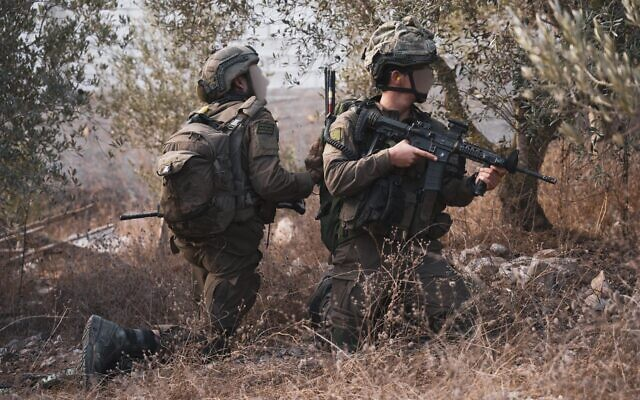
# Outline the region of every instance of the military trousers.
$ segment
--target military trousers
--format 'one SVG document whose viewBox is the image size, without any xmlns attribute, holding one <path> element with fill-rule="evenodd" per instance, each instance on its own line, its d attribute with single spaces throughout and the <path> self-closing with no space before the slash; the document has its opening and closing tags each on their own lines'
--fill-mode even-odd
<svg viewBox="0 0 640 400">
<path fill-rule="evenodd" d="M 195 298 L 204 305 L 212 330 L 226 337 L 234 333 L 242 319 L 255 303 L 261 280 L 257 270 L 262 254 L 258 249 L 263 233 L 263 222 L 258 217 L 242 222 L 234 222 L 221 234 L 203 241 L 192 241 L 177 237 L 175 243 L 180 252 L 191 265 Z"/>
<path fill-rule="evenodd" d="M 364 232 L 340 244 L 331 256 L 334 267 L 332 278 L 330 318 L 332 340 L 337 346 L 355 350 L 362 339 L 376 335 L 376 331 L 384 322 L 380 319 L 389 318 L 389 308 L 395 304 L 396 312 L 399 304 L 405 315 L 420 313 L 428 322 L 431 329 L 437 330 L 447 316 L 461 306 L 470 296 L 469 292 L 461 276 L 456 273 L 439 251 L 442 246 L 430 246 L 393 240 L 388 237 L 377 236 Z"/>
</svg>

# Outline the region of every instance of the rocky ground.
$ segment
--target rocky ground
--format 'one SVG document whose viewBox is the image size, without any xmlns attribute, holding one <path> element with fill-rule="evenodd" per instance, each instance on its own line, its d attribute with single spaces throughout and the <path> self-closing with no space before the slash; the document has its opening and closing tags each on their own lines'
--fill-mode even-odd
<svg viewBox="0 0 640 400">
<path fill-rule="evenodd" d="M 543 399 L 578 398 L 640 398 L 640 289 L 637 277 L 640 261 L 636 242 L 620 234 L 606 193 L 594 193 L 575 169 L 557 161 L 574 162 L 563 153 L 547 164 L 547 173 L 561 178 L 554 188 L 541 188 L 541 202 L 557 229 L 532 235 L 499 223 L 497 197 L 491 193 L 462 210 L 452 210 L 454 225 L 447 237 L 447 258 L 467 279 L 473 292 L 474 328 L 466 337 L 453 337 L 446 331 L 427 340 L 415 332 L 379 337 L 375 344 L 354 355 L 319 350 L 307 319 L 307 299 L 327 267 L 327 252 L 320 243 L 316 194 L 310 197 L 305 217 L 281 211 L 278 222 L 265 230 L 269 237 L 261 267 L 264 285 L 229 358 L 204 365 L 189 347 L 167 362 L 148 360 L 88 391 L 81 388 L 76 370 L 82 326 L 93 312 L 127 326 L 150 326 L 172 322 L 195 327 L 199 309 L 192 303 L 189 270 L 184 260 L 169 253 L 157 219 L 134 222 L 116 222 L 122 212 L 154 209 L 156 198 L 135 171 L 147 165 L 154 157 L 135 149 L 108 158 L 108 125 L 102 132 L 85 138 L 85 157 L 69 156 L 68 164 L 77 167 L 82 185 L 60 200 L 57 209 L 69 210 L 94 202 L 91 210 L 29 234 L 27 249 L 48 249 L 20 259 L 21 239 L 1 242 L 0 319 L 0 398 L 350 398 Z M 291 160 L 299 163 L 321 130 L 322 99 L 316 89 L 272 93 L 270 107 L 280 122 L 282 145 L 291 149 Z"/>
<path fill-rule="evenodd" d="M 338 398 L 344 397 L 349 391 L 335 390 L 310 382 L 323 377 L 355 389 L 359 380 L 368 376 L 380 368 L 380 358 L 391 357 L 392 363 L 416 362 L 424 368 L 425 357 L 443 357 L 435 350 L 440 346 L 459 348 L 471 345 L 481 336 L 496 358 L 517 348 L 514 357 L 526 360 L 531 354 L 532 338 L 538 338 L 544 346 L 535 345 L 532 350 L 540 352 L 534 370 L 539 372 L 546 363 L 555 368 L 576 368 L 574 363 L 585 363 L 584 368 L 590 368 L 586 347 L 599 354 L 598 336 L 612 329 L 625 339 L 616 344 L 632 358 L 620 362 L 623 368 L 636 368 L 630 362 L 640 355 L 640 294 L 635 275 L 638 259 L 620 260 L 614 265 L 608 264 L 612 259 L 601 253 L 584 248 L 567 251 L 544 249 L 528 255 L 517 253 L 500 243 L 447 251 L 447 256 L 473 287 L 475 307 L 478 312 L 474 333 L 462 342 L 436 337 L 431 345 L 409 337 L 379 339 L 376 347 L 370 347 L 357 356 L 319 350 L 304 315 L 304 301 L 299 302 L 295 314 L 262 327 L 258 322 L 240 334 L 241 338 L 230 358 L 202 366 L 187 349 L 168 363 L 149 362 L 136 365 L 132 373 L 119 376 L 88 392 L 81 389 L 76 368 L 80 353 L 78 337 L 59 327 L 67 323 L 65 314 L 53 320 L 49 331 L 23 337 L 18 334 L 0 347 L 0 394 L 12 398 L 33 395 L 47 397 L 117 396 L 122 398 L 157 396 L 154 388 L 163 373 L 174 378 L 187 376 L 193 380 L 187 393 L 196 397 L 257 396 L 294 398 L 327 390 Z M 494 396 L 481 396 L 476 398 L 561 398 L 564 389 L 556 387 L 549 391 L 553 396 L 531 396 L 531 388 L 526 385 L 515 390 L 495 391 Z M 274 228 L 274 246 L 290 246 L 296 243 L 289 218 L 284 218 Z M 300 258 L 290 261 L 292 285 L 314 283 L 302 279 L 308 269 Z M 261 308 L 262 314 L 281 307 L 288 297 L 267 299 L 281 292 L 266 293 Z M 437 393 L 419 382 L 408 392 L 409 380 L 401 385 L 405 391 L 400 397 L 422 397 L 422 390 Z M 638 389 L 637 370 L 627 372 L 629 380 L 622 394 Z M 288 387 L 295 383 L 298 391 L 284 393 L 276 397 L 267 387 Z M 212 391 L 207 388 L 207 382 L 218 382 L 225 379 L 234 379 L 239 387 L 227 383 Z M 365 392 L 381 398 L 395 397 L 388 387 L 377 394 L 368 387 Z M 178 389 L 172 384 L 170 393 L 161 393 L 160 398 L 180 398 Z M 528 363 L 513 359 L 509 368 L 518 371 Z M 603 358 L 599 369 L 608 370 L 611 360 Z M 381 388 L 390 383 L 379 377 Z M 550 347 L 562 353 L 548 355 Z M 300 385 L 302 378 L 307 381 L 305 390 Z M 463 391 L 457 397 L 463 399 L 468 392 Z M 399 373 L 397 364 L 392 374 Z M 246 374 L 257 381 L 242 377 Z"/>
</svg>

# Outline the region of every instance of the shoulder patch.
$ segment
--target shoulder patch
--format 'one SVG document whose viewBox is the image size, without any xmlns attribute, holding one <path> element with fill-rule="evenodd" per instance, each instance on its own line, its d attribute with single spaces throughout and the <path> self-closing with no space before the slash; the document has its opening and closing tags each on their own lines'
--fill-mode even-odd
<svg viewBox="0 0 640 400">
<path fill-rule="evenodd" d="M 343 135 L 343 128 L 339 127 L 338 127 L 336 128 L 335 128 L 330 131 L 330 138 L 337 141 L 342 141 Z"/>
<path fill-rule="evenodd" d="M 258 122 L 256 130 L 257 134 L 262 135 L 273 135 L 273 132 L 274 134 L 276 128 L 275 124 L 268 122 Z"/>
</svg>

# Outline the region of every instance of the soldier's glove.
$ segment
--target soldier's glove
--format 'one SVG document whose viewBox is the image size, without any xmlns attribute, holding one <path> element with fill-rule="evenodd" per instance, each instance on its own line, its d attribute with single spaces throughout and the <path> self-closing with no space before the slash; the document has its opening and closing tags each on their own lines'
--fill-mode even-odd
<svg viewBox="0 0 640 400">
<path fill-rule="evenodd" d="M 323 147 L 321 139 L 319 139 L 312 145 L 307 156 L 304 161 L 306 169 L 309 173 L 313 182 L 316 184 L 320 184 L 323 180 L 323 161 L 322 157 Z"/>
</svg>

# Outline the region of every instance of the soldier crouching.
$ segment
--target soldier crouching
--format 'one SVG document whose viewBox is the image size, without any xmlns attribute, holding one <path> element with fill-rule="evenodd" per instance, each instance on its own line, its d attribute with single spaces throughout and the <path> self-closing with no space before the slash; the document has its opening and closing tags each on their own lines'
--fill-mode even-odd
<svg viewBox="0 0 640 400">
<path fill-rule="evenodd" d="M 309 173 L 294 173 L 287 171 L 280 165 L 278 128 L 270 112 L 265 108 L 267 81 L 257 65 L 260 57 L 250 46 L 229 46 L 213 53 L 203 66 L 197 90 L 199 98 L 208 104 L 189 117 L 189 121 L 163 145 L 163 154 L 158 160 L 157 172 L 163 179 L 161 206 L 165 220 L 174 235 L 171 240 L 172 251 L 181 253 L 191 265 L 196 295 L 203 302 L 210 328 L 208 334 L 194 337 L 178 327 L 155 329 L 128 329 L 95 315 L 87 322 L 83 339 L 81 371 L 87 382 L 118 366 L 123 356 L 137 357 L 190 340 L 201 343 L 203 355 L 209 357 L 227 353 L 229 339 L 255 302 L 260 285 L 260 276 L 257 270 L 262 255 L 258 248 L 262 238 L 264 225 L 273 221 L 277 202 L 297 201 L 308 196 L 314 186 Z"/>
<path fill-rule="evenodd" d="M 382 24 L 373 34 L 363 56 L 368 70 L 382 95 L 359 102 L 338 116 L 329 129 L 322 155 L 324 182 L 331 195 L 342 200 L 337 231 L 337 245 L 332 253 L 331 300 L 328 315 L 332 343 L 339 347 L 354 350 L 362 343 L 362 339 L 374 335 L 379 328 L 381 315 L 390 304 L 391 289 L 410 290 L 415 294 L 403 300 L 405 308 L 422 310 L 432 329 L 437 330 L 448 316 L 470 297 L 462 279 L 440 254 L 442 247 L 438 239 L 448 232 L 452 220 L 444 211 L 446 206 L 464 207 L 473 200 L 475 184 L 483 181 L 489 191 L 494 189 L 506 171 L 497 167 L 481 168 L 475 175 L 465 176 L 465 159 L 454 155 L 447 161 L 442 180 L 442 190 L 437 191 L 422 191 L 426 172 L 437 158 L 432 154 L 411 146 L 408 141 L 379 140 L 380 135 L 359 119 L 363 108 L 376 107 L 382 115 L 407 123 L 419 122 L 433 126 L 440 124 L 413 104 L 424 102 L 434 79 L 430 64 L 436 59 L 436 47 L 431 33 L 420 27 L 411 17 L 404 20 Z M 328 297 L 327 284 L 321 286 Z"/>
</svg>

